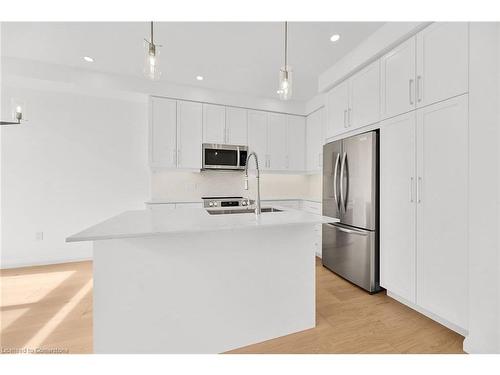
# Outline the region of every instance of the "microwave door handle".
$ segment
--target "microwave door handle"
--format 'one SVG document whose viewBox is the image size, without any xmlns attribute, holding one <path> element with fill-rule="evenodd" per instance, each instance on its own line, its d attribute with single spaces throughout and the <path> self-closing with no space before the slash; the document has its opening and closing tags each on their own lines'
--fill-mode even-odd
<svg viewBox="0 0 500 375">
<path fill-rule="evenodd" d="M 337 190 L 338 180 L 337 181 L 338 175 L 338 167 L 340 160 L 340 153 L 337 153 L 336 161 L 335 162 L 333 174 L 334 174 L 333 185 L 333 187 L 334 199 L 338 209 L 340 212 L 340 202 L 338 198 L 338 194 Z"/>
</svg>

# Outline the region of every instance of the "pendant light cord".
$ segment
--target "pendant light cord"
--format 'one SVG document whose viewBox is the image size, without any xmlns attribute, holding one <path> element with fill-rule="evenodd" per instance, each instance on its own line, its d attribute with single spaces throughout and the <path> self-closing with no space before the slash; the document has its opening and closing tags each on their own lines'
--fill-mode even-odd
<svg viewBox="0 0 500 375">
<path fill-rule="evenodd" d="M 284 41 L 285 47 L 284 45 L 285 57 L 285 71 L 287 68 L 287 37 L 288 32 L 287 21 L 285 21 L 285 36 Z"/>
<path fill-rule="evenodd" d="M 151 44 L 154 44 L 153 33 L 153 21 L 151 21 L 151 26 L 150 24 L 151 32 Z"/>
</svg>

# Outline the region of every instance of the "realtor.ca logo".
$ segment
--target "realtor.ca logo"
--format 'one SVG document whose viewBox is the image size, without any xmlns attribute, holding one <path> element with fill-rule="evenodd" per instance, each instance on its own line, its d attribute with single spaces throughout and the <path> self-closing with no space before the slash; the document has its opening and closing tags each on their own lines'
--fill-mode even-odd
<svg viewBox="0 0 500 375">
<path fill-rule="evenodd" d="M 2 347 L 1 349 L 1 353 L 4 354 L 66 354 L 70 352 L 67 348 L 6 348 Z"/>
</svg>

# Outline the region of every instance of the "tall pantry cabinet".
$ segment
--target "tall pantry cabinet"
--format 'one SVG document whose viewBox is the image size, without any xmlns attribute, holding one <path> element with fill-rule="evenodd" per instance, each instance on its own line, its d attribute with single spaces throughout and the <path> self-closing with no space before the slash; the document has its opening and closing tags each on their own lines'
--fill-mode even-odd
<svg viewBox="0 0 500 375">
<path fill-rule="evenodd" d="M 389 291 L 464 330 L 467 326 L 467 230 L 468 140 L 467 95 L 462 95 L 382 122 L 380 133 L 380 196 L 381 214 L 380 223 L 381 285 Z"/>
<path fill-rule="evenodd" d="M 465 333 L 468 327 L 467 307 L 468 295 L 468 159 L 468 23 L 434 23 L 381 58 L 381 116 L 384 120 L 380 124 L 380 269 L 381 285 L 387 289 L 389 294 L 409 304 L 460 333 Z"/>
</svg>

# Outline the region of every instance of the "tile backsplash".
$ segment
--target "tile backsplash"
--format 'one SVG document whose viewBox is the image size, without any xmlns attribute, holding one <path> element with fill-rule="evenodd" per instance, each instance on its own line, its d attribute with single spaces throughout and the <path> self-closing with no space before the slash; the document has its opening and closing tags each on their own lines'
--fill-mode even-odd
<svg viewBox="0 0 500 375">
<path fill-rule="evenodd" d="M 197 201 L 203 196 L 245 196 L 254 197 L 256 192 L 256 183 L 255 174 L 251 173 L 249 180 L 249 191 L 244 191 L 244 172 L 233 172 L 205 171 L 201 172 L 169 171 L 153 171 L 151 177 L 152 200 L 183 201 Z M 261 195 L 263 199 L 278 198 L 300 198 L 321 199 L 321 176 L 315 175 L 269 174 L 263 173 L 260 178 L 261 182 Z"/>
</svg>

